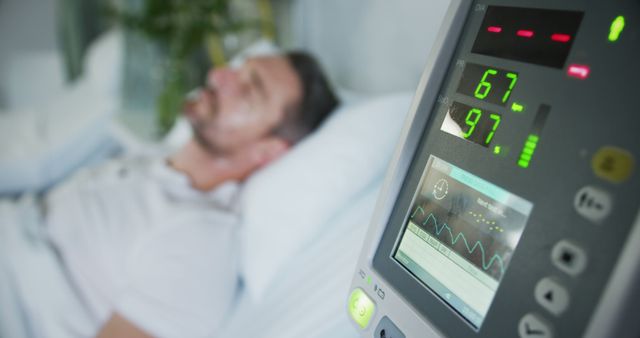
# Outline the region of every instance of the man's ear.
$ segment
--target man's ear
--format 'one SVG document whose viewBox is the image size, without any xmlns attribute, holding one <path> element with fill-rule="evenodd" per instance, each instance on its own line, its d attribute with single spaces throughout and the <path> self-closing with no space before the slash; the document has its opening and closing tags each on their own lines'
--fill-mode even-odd
<svg viewBox="0 0 640 338">
<path fill-rule="evenodd" d="M 290 147 L 288 143 L 284 140 L 278 137 L 269 137 L 257 142 L 252 146 L 251 155 L 252 160 L 257 168 L 264 166 L 278 158 L 283 155 L 288 151 Z"/>
</svg>

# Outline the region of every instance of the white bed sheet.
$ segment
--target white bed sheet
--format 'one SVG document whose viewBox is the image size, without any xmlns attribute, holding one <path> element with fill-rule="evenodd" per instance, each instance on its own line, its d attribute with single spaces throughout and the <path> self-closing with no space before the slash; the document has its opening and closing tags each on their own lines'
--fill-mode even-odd
<svg viewBox="0 0 640 338">
<path fill-rule="evenodd" d="M 377 182 L 367 190 L 341 213 L 326 224 L 325 229 L 315 242 L 297 254 L 279 273 L 279 278 L 271 285 L 267 294 L 259 303 L 254 303 L 247 293 L 240 293 L 237 305 L 231 313 L 225 327 L 216 337 L 241 338 L 276 337 L 282 338 L 317 337 L 357 337 L 357 333 L 352 327 L 347 317 L 346 306 L 347 292 L 364 235 L 380 188 Z M 0 323 L 0 337 L 59 337 L 91 332 L 90 322 L 83 312 L 77 296 L 70 287 L 54 254 L 44 243 L 39 230 L 42 226 L 36 201 L 32 196 L 26 196 L 17 201 L 5 199 L 0 200 L 0 278 L 3 282 L 0 286 L 0 312 L 7 321 Z M 77 315 L 63 318 L 75 318 L 74 322 L 67 322 L 56 314 L 73 312 Z M 33 331 L 37 327 L 43 331 Z"/>
<path fill-rule="evenodd" d="M 230 338 L 271 338 L 358 337 L 357 332 L 348 320 L 346 307 L 348 291 L 355 268 L 356 263 L 380 187 L 381 178 L 339 214 L 325 225 L 325 229 L 313 244 L 298 252 L 279 273 L 279 278 L 272 283 L 267 294 L 259 303 L 254 303 L 247 293 L 241 293 L 236 307 L 219 337 Z"/>
<path fill-rule="evenodd" d="M 90 336 L 94 329 L 77 296 L 71 288 L 55 253 L 47 243 L 42 230 L 43 223 L 38 202 L 34 195 L 25 194 L 18 200 L 0 199 L 0 319 L 0 338 L 19 337 L 53 337 Z"/>
</svg>

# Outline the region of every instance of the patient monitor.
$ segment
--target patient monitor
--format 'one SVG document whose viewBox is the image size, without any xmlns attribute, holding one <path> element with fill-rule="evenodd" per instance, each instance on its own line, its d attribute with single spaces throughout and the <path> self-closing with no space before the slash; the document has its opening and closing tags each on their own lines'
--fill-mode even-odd
<svg viewBox="0 0 640 338">
<path fill-rule="evenodd" d="M 352 322 L 363 337 L 395 338 L 410 337 L 640 337 L 640 154 L 640 0 L 594 1 L 508 0 L 452 1 L 422 78 L 368 232 L 345 304 Z"/>
</svg>

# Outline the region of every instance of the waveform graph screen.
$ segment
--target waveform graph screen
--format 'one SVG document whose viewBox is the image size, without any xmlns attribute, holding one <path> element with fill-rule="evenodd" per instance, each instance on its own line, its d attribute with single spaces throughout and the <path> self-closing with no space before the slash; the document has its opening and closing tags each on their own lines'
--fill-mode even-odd
<svg viewBox="0 0 640 338">
<path fill-rule="evenodd" d="M 532 203 L 501 188 L 496 185 L 436 157 L 431 156 L 424 171 L 407 214 L 406 223 L 393 257 L 426 286 L 467 320 L 476 329 L 480 328 L 519 241 L 533 207 Z"/>
<path fill-rule="evenodd" d="M 473 224 L 462 217 L 456 216 L 451 217 L 450 211 L 438 206 L 434 203 L 426 203 L 422 206 L 417 206 L 414 211 L 413 223 L 432 237 L 473 265 L 480 272 L 484 273 L 494 280 L 499 281 L 504 273 L 505 267 L 509 261 L 513 250 L 498 238 L 483 232 Z M 502 229 L 500 220 L 495 223 L 497 229 Z"/>
</svg>

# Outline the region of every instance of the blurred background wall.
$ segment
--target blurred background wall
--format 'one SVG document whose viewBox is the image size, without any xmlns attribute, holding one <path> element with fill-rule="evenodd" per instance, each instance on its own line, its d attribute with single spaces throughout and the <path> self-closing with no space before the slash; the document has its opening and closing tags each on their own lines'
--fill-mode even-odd
<svg viewBox="0 0 640 338">
<path fill-rule="evenodd" d="M 42 102 L 56 96 L 62 88 L 64 76 L 58 53 L 56 38 L 56 19 L 55 14 L 56 0 L 0 0 L 0 109 L 12 108 L 28 106 L 35 101 Z"/>
<path fill-rule="evenodd" d="M 334 81 L 344 88 L 351 90 L 373 94 L 402 90 L 415 90 L 426 60 L 449 2 L 448 0 L 431 0 L 425 1 L 403 0 L 276 0 L 272 3 L 276 9 L 276 20 L 278 24 L 278 36 L 284 46 L 305 48 L 315 53 L 329 70 Z"/>
<path fill-rule="evenodd" d="M 316 54 L 334 82 L 340 88 L 361 94 L 372 95 L 404 90 L 414 90 L 422 73 L 422 69 L 449 1 L 442 0 L 269 0 L 275 25 L 275 41 L 284 48 L 303 48 Z M 68 4 L 84 4 L 105 0 L 0 0 L 0 110 L 16 110 L 36 108 L 60 96 L 69 73 L 61 48 L 60 21 L 69 22 L 64 16 L 71 16 Z M 133 34 L 127 34 L 124 48 L 128 54 L 120 68 L 104 71 L 126 74 L 121 92 L 125 104 L 121 111 L 144 126 L 150 118 L 139 111 L 153 110 L 158 92 L 158 68 L 164 69 L 152 44 Z M 248 17 L 256 17 L 261 14 L 256 9 L 260 0 L 229 0 L 235 4 L 243 4 Z M 146 0 L 111 0 L 134 7 Z M 99 19 L 79 16 L 88 22 Z M 135 53 L 139 58 L 130 58 Z"/>
</svg>

